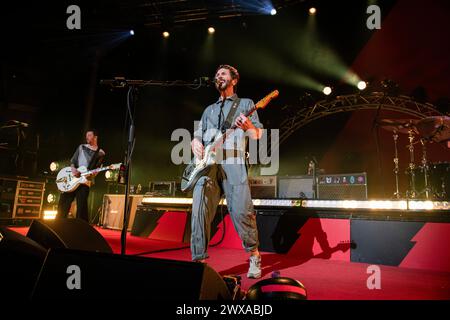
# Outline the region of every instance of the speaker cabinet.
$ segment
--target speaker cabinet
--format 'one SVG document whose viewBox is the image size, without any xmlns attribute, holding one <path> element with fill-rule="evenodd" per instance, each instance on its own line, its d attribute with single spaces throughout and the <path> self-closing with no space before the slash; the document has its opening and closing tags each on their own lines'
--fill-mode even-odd
<svg viewBox="0 0 450 320">
<path fill-rule="evenodd" d="M 86 222 L 80 219 L 56 219 L 54 220 L 34 220 L 28 230 L 27 237 L 38 243 L 46 249 L 53 248 L 65 248 L 112 253 L 112 249 L 100 233 Z"/>
<path fill-rule="evenodd" d="M 319 176 L 318 187 L 318 199 L 344 200 L 367 200 L 368 196 L 367 187 L 367 182 L 366 173 L 356 173 L 354 174 L 343 174 L 321 175 Z"/>
<path fill-rule="evenodd" d="M 290 176 L 278 177 L 278 198 L 306 199 L 311 199 L 314 197 L 313 188 L 313 176 L 303 175 L 305 176 Z"/>
<path fill-rule="evenodd" d="M 231 295 L 224 281 L 219 274 L 206 264 L 194 262 L 188 262 L 142 257 L 80 251 L 63 249 L 51 249 L 47 255 L 32 296 L 33 299 L 115 299 L 178 300 L 188 301 L 201 300 L 231 300 Z"/>
<path fill-rule="evenodd" d="M 262 199 L 266 198 L 268 199 L 272 199 L 277 197 L 277 176 L 256 176 L 254 177 L 248 177 L 249 184 L 252 198 L 257 199 Z"/>
<path fill-rule="evenodd" d="M 125 197 L 126 196 L 122 195 L 105 194 L 103 198 L 101 225 L 105 228 L 119 230 L 121 230 L 123 225 L 124 201 Z M 131 231 L 134 221 L 136 213 L 137 208 L 141 203 L 143 196 L 141 195 L 130 195 L 129 199 L 130 203 L 130 211 L 129 216 L 128 231 Z"/>
<path fill-rule="evenodd" d="M 0 257 L 1 261 L 0 266 L 0 280 L 1 286 L 0 297 L 4 296 L 9 299 L 29 299 L 33 288 L 45 258 L 47 250 L 36 242 L 6 227 L 0 227 Z"/>
</svg>

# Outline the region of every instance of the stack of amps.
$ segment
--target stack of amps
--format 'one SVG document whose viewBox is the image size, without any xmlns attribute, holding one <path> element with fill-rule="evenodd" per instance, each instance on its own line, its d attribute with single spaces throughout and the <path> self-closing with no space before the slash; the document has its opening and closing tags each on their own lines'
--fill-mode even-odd
<svg viewBox="0 0 450 320">
<path fill-rule="evenodd" d="M 0 219 L 39 219 L 41 214 L 45 189 L 45 183 L 43 182 L 29 181 L 6 178 L 0 178 Z"/>
<path fill-rule="evenodd" d="M 326 174 L 317 176 L 316 186 L 314 186 L 313 177 L 308 175 L 300 176 L 265 176 L 249 177 L 249 182 L 252 198 L 257 199 L 283 198 L 294 199 L 314 199 L 347 200 L 363 200 L 367 199 L 367 180 L 366 173 L 354 173 L 352 174 Z"/>
</svg>

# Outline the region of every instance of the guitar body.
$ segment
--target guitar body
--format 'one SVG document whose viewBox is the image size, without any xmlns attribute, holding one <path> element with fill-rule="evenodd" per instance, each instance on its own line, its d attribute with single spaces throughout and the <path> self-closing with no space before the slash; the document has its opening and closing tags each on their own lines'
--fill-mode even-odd
<svg viewBox="0 0 450 320">
<path fill-rule="evenodd" d="M 90 186 L 90 182 L 85 175 L 78 178 L 73 175 L 71 167 L 65 167 L 59 171 L 56 180 L 57 185 L 58 189 L 62 192 L 72 192 L 76 190 L 81 184 L 84 184 Z M 86 167 L 83 166 L 78 168 L 78 172 L 79 170 L 82 174 L 88 171 Z"/>
<path fill-rule="evenodd" d="M 86 185 L 90 187 L 92 184 L 90 177 L 94 174 L 104 171 L 109 170 L 115 170 L 120 169 L 121 163 L 113 164 L 106 167 L 102 167 L 88 171 L 86 167 L 82 166 L 77 169 L 80 173 L 80 177 L 75 177 L 72 173 L 71 167 L 66 167 L 60 170 L 57 175 L 56 179 L 56 183 L 59 191 L 64 192 L 72 192 L 76 190 L 82 184 Z"/>
<path fill-rule="evenodd" d="M 185 169 L 182 176 L 181 185 L 181 191 L 186 192 L 191 191 L 194 187 L 199 178 L 207 174 L 212 165 L 216 164 L 215 153 L 211 149 L 211 144 L 204 149 L 204 155 L 203 159 L 199 159 L 196 157 L 194 157 Z"/>
</svg>

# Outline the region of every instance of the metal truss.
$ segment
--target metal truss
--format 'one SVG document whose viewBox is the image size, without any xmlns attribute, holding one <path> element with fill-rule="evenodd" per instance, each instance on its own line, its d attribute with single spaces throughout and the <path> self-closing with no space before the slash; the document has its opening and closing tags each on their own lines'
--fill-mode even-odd
<svg viewBox="0 0 450 320">
<path fill-rule="evenodd" d="M 382 92 L 374 92 L 367 94 L 354 94 L 338 96 L 331 100 L 323 100 L 316 103 L 313 106 L 300 109 L 295 115 L 290 118 L 283 121 L 280 126 L 280 137 L 279 144 L 283 143 L 289 136 L 302 127 L 313 121 L 317 120 L 324 117 L 339 113 L 374 109 L 388 110 L 403 113 L 416 118 L 423 118 L 431 116 L 437 116 L 442 115 L 435 106 L 429 103 L 420 103 L 414 100 L 410 97 L 401 95 L 397 96 L 390 96 Z"/>
</svg>

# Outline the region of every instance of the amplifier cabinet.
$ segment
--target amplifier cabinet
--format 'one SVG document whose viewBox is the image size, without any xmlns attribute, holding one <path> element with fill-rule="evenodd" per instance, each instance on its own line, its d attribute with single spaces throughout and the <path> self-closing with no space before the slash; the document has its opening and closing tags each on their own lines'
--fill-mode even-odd
<svg viewBox="0 0 450 320">
<path fill-rule="evenodd" d="M 105 194 L 103 198 L 102 215 L 100 221 L 103 228 L 114 229 L 118 230 L 122 229 L 123 223 L 124 203 L 125 195 L 109 194 Z M 140 205 L 143 197 L 143 195 L 130 195 L 130 200 L 129 206 L 130 210 L 129 217 L 128 229 L 130 232 L 134 222 L 137 206 Z"/>
<path fill-rule="evenodd" d="M 313 188 L 313 177 L 308 175 L 304 175 L 300 176 L 278 176 L 278 198 L 304 199 L 313 199 L 314 195 Z"/>
<path fill-rule="evenodd" d="M 368 196 L 367 187 L 367 179 L 365 171 L 364 173 L 340 174 L 320 175 L 318 181 L 318 199 L 343 200 L 367 200 Z"/>
<path fill-rule="evenodd" d="M 253 177 L 248 177 L 249 184 L 252 198 L 258 199 L 271 198 L 277 198 L 277 176 L 255 176 Z"/>
</svg>

